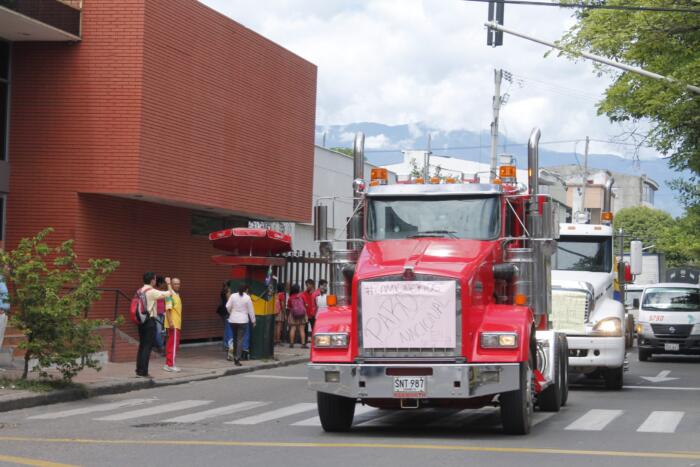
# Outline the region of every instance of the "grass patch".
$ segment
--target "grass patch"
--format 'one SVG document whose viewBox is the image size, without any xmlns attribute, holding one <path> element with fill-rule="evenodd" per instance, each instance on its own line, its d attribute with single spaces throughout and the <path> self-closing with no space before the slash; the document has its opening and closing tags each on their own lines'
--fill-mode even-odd
<svg viewBox="0 0 700 467">
<path fill-rule="evenodd" d="M 0 389 L 25 390 L 36 392 L 50 392 L 55 390 L 74 389 L 85 389 L 84 385 L 60 380 L 44 379 L 17 379 L 5 377 L 0 377 Z"/>
</svg>

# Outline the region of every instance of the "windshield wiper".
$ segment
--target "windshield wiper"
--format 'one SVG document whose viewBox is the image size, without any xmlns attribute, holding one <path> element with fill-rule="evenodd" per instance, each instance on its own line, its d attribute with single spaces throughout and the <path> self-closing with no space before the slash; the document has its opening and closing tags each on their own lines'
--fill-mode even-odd
<svg viewBox="0 0 700 467">
<path fill-rule="evenodd" d="M 459 238 L 455 235 L 456 231 L 442 230 L 429 230 L 425 231 L 420 231 L 414 234 L 407 236 L 407 238 L 431 237 L 442 237 L 447 236 L 450 238 L 456 239 Z"/>
</svg>

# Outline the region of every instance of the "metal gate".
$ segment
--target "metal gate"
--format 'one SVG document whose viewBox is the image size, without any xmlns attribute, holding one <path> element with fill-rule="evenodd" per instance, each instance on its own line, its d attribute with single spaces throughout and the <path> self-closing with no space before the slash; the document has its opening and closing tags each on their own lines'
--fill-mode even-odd
<svg viewBox="0 0 700 467">
<path fill-rule="evenodd" d="M 291 285 L 298 284 L 303 291 L 304 283 L 307 279 L 313 279 L 317 286 L 321 279 L 329 280 L 329 266 L 327 258 L 322 257 L 317 253 L 312 253 L 304 251 L 296 251 L 282 255 L 286 260 L 286 265 L 278 269 L 278 280 L 283 284 L 287 284 Z"/>
</svg>

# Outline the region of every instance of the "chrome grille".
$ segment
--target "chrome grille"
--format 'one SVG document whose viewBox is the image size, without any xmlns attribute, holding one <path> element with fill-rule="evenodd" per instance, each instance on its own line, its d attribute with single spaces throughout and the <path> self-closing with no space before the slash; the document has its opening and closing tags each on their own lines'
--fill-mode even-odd
<svg viewBox="0 0 700 467">
<path fill-rule="evenodd" d="M 406 280 L 400 275 L 391 275 L 359 282 L 356 292 L 357 302 L 357 320 L 359 347 L 358 356 L 362 359 L 375 359 L 386 360 L 411 358 L 442 359 L 447 358 L 451 360 L 461 358 L 462 334 L 462 316 L 461 287 L 458 281 L 453 278 L 432 275 L 416 274 L 413 280 L 420 281 L 451 281 L 455 283 L 455 302 L 456 311 L 455 329 L 455 348 L 378 348 L 364 349 L 363 344 L 362 313 L 362 300 L 361 287 L 363 282 L 400 281 Z"/>
</svg>

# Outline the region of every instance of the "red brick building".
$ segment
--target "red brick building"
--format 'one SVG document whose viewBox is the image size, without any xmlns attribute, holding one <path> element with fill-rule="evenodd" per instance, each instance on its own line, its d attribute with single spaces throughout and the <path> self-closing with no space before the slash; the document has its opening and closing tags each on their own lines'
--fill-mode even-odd
<svg viewBox="0 0 700 467">
<path fill-rule="evenodd" d="M 209 261 L 214 252 L 204 234 L 225 226 L 244 225 L 251 219 L 309 222 L 311 213 L 316 81 L 316 66 L 194 0 L 86 0 L 82 1 L 18 0 L 0 9 L 0 35 L 6 73 L 0 75 L 3 135 L 0 180 L 4 211 L 3 240 L 6 248 L 47 226 L 55 227 L 54 241 L 74 238 L 80 258 L 107 257 L 121 261 L 121 266 L 105 285 L 132 294 L 146 269 L 182 278 L 185 309 L 183 340 L 221 336 L 222 325 L 215 312 L 220 284 L 228 272 Z M 92 312 L 96 315 L 112 315 L 114 295 Z M 126 324 L 122 330 L 133 335 L 135 330 Z M 122 299 L 122 312 L 129 306 Z"/>
</svg>

